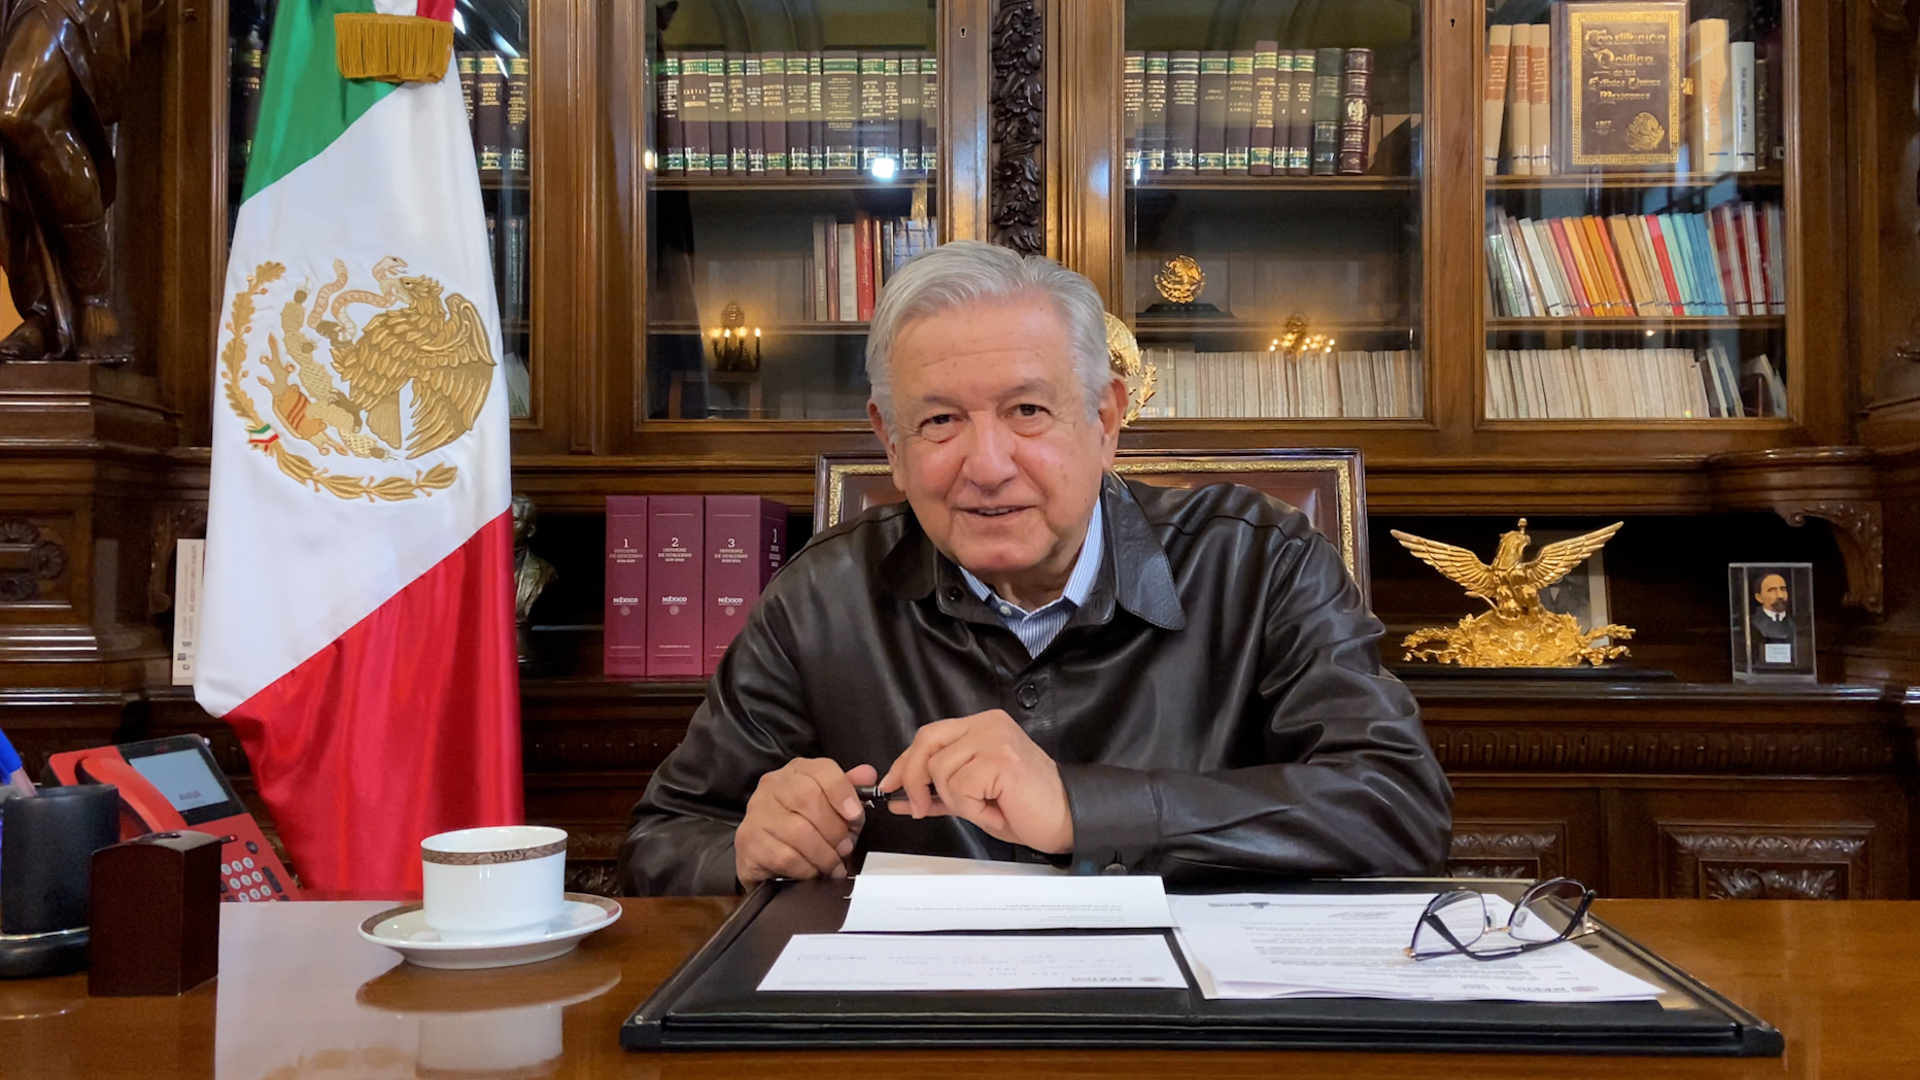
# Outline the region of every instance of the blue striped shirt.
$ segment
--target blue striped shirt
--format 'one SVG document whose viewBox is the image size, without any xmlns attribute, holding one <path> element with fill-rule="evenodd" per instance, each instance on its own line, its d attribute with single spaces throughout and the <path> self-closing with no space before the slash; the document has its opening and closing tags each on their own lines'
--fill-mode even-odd
<svg viewBox="0 0 1920 1080">
<path fill-rule="evenodd" d="M 1104 545 L 1103 513 L 1100 503 L 1096 500 L 1081 551 L 1060 597 L 1032 612 L 1000 598 L 989 586 L 963 567 L 961 572 L 972 591 L 999 615 L 1003 624 L 1019 638 L 1031 656 L 1038 656 L 1057 636 L 1080 605 L 1084 603 L 1099 571 Z"/>
</svg>

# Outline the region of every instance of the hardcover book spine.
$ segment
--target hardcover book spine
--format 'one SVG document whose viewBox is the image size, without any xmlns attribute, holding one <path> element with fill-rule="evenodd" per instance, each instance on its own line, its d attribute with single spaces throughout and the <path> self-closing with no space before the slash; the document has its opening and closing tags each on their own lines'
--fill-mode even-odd
<svg viewBox="0 0 1920 1080">
<path fill-rule="evenodd" d="M 746 622 L 765 585 L 784 556 L 787 513 L 784 504 L 754 496 L 707 496 L 705 502 L 705 585 L 706 609 L 703 621 L 703 674 L 711 675 Z"/>
<path fill-rule="evenodd" d="M 1509 53 L 1508 67 L 1509 77 L 1506 101 L 1507 121 L 1507 148 L 1508 172 L 1513 175 L 1532 175 L 1530 90 L 1532 77 L 1531 28 L 1525 24 L 1512 27 L 1512 42 Z"/>
<path fill-rule="evenodd" d="M 1140 150 L 1145 77 L 1145 52 L 1140 50 L 1128 50 L 1123 54 L 1122 75 L 1122 94 L 1124 143 L 1123 148 L 1123 169 L 1127 180 L 1133 180 L 1142 170 Z"/>
<path fill-rule="evenodd" d="M 1312 114 L 1311 175 L 1336 175 L 1340 138 L 1340 119 L 1342 103 L 1342 73 L 1343 51 L 1338 48 L 1319 49 L 1316 54 Z"/>
<path fill-rule="evenodd" d="M 837 321 L 857 322 L 859 306 L 859 278 L 856 235 L 856 225 L 852 223 L 835 223 L 836 243 L 834 260 L 837 297 L 834 301 Z"/>
<path fill-rule="evenodd" d="M 1343 60 L 1342 105 L 1339 149 L 1337 153 L 1336 172 L 1342 175 L 1363 175 L 1368 164 L 1368 144 L 1371 131 L 1371 112 L 1370 103 L 1373 57 L 1372 49 L 1355 48 L 1346 50 Z"/>
<path fill-rule="evenodd" d="M 809 121 L 808 134 L 808 153 L 811 175 L 827 175 L 826 129 L 824 97 L 824 55 L 820 53 L 809 53 L 807 61 L 807 104 Z"/>
<path fill-rule="evenodd" d="M 478 168 L 483 183 L 500 179 L 505 163 L 506 116 L 506 71 L 503 57 L 496 52 L 484 51 L 479 54 L 476 79 L 475 114 Z"/>
<path fill-rule="evenodd" d="M 746 130 L 746 171 L 752 176 L 765 176 L 767 169 L 766 117 L 764 101 L 765 80 L 760 53 L 743 54 Z"/>
<path fill-rule="evenodd" d="M 1528 47 L 1529 71 L 1530 163 L 1533 175 L 1544 176 L 1553 174 L 1551 107 L 1552 78 L 1550 62 L 1551 30 L 1545 23 L 1529 26 L 1530 38 Z"/>
<path fill-rule="evenodd" d="M 607 496 L 606 501 L 606 548 L 603 671 L 608 678 L 639 678 L 647 675 L 648 567 L 648 496 Z"/>
<path fill-rule="evenodd" d="M 811 174 L 811 168 L 809 129 L 812 116 L 808 102 L 809 87 L 808 66 L 810 58 L 807 54 L 796 52 L 788 55 L 785 73 L 785 95 L 787 114 L 785 138 L 787 146 L 789 172 L 793 174 Z"/>
<path fill-rule="evenodd" d="M 1174 50 L 1169 53 L 1167 121 L 1168 131 L 1168 150 L 1167 173 L 1191 175 L 1196 172 L 1200 93 L 1200 53 L 1194 50 Z"/>
<path fill-rule="evenodd" d="M 703 594 L 704 508 L 702 496 L 650 496 L 647 502 L 647 676 L 698 677 L 703 670 Z"/>
<path fill-rule="evenodd" d="M 512 57 L 507 62 L 505 159 L 504 172 L 524 180 L 528 171 L 528 132 L 530 113 L 530 71 L 528 58 Z"/>
<path fill-rule="evenodd" d="M 750 170 L 750 157 L 748 112 L 747 73 L 746 57 L 744 53 L 731 51 L 723 54 L 727 100 L 726 116 L 728 139 L 728 172 L 734 176 L 746 176 Z"/>
<path fill-rule="evenodd" d="M 851 50 L 831 50 L 823 54 L 823 73 L 824 139 L 826 158 L 826 174 L 830 176 L 852 176 L 858 171 L 860 150 L 858 125 L 860 121 L 859 80 L 859 55 Z"/>
<path fill-rule="evenodd" d="M 861 54 L 858 59 L 857 118 L 856 130 L 858 153 L 856 168 L 863 172 L 871 170 L 874 162 L 886 153 L 884 78 L 885 59 L 882 53 L 869 51 Z"/>
<path fill-rule="evenodd" d="M 501 319 L 508 328 L 516 327 L 526 319 L 526 274 L 528 250 L 527 236 L 528 220 L 525 214 L 518 213 L 506 215 L 501 262 L 502 266 Z"/>
<path fill-rule="evenodd" d="M 1756 145 L 1755 50 L 1752 42 L 1735 42 L 1730 45 L 1731 69 L 1732 138 L 1734 153 L 1734 168 L 1739 171 L 1755 171 L 1757 156 Z"/>
<path fill-rule="evenodd" d="M 1248 160 L 1248 175 L 1266 176 L 1274 173 L 1276 146 L 1276 118 L 1286 107 L 1280 97 L 1279 51 L 1276 41 L 1256 42 L 1253 61 L 1254 105 Z M 1288 97 L 1292 88 L 1288 85 Z"/>
<path fill-rule="evenodd" d="M 1502 24 L 1488 27 L 1487 74 L 1483 88 L 1482 139 L 1484 177 L 1497 175 L 1510 63 L 1510 54 L 1513 26 Z"/>
<path fill-rule="evenodd" d="M 921 55 L 917 52 L 903 52 L 900 59 L 899 93 L 900 97 L 900 130 L 899 141 L 902 173 L 911 176 L 921 175 L 923 168 L 921 161 L 923 84 L 921 72 Z"/>
<path fill-rule="evenodd" d="M 921 100 L 922 116 L 921 171 L 930 176 L 936 175 L 939 165 L 939 122 L 941 103 L 937 56 L 932 53 L 925 53 L 921 58 L 922 92 Z"/>
<path fill-rule="evenodd" d="M 171 685 L 188 686 L 193 684 L 200 624 L 204 565 L 205 539 L 182 539 L 176 541 L 175 610 L 171 656 Z"/>
<path fill-rule="evenodd" d="M 876 282 L 874 272 L 875 261 L 873 219 L 863 213 L 857 213 L 854 225 L 854 251 L 857 318 L 861 321 L 871 320 L 872 316 Z"/>
<path fill-rule="evenodd" d="M 1223 50 L 1208 50 L 1200 54 L 1198 82 L 1198 101 L 1196 137 L 1196 171 L 1203 176 L 1224 174 L 1227 118 L 1227 94 L 1230 53 Z"/>
<path fill-rule="evenodd" d="M 658 122 L 659 171 L 663 175 L 683 175 L 686 171 L 686 151 L 683 119 L 680 112 L 680 89 L 682 77 L 682 55 L 677 52 L 668 52 L 662 57 L 661 74 L 656 86 Z"/>
<path fill-rule="evenodd" d="M 710 50 L 707 54 L 709 135 L 710 146 L 709 163 L 712 175 L 725 176 L 731 174 L 735 132 L 730 117 L 730 102 L 726 52 Z M 744 119 L 744 100 L 742 99 L 742 119 Z"/>
<path fill-rule="evenodd" d="M 681 124 L 685 143 L 686 173 L 690 176 L 706 176 L 711 174 L 711 145 L 709 131 L 709 83 L 706 52 L 696 50 L 683 53 L 680 98 Z"/>
<path fill-rule="evenodd" d="M 784 176 L 791 171 L 789 149 L 787 141 L 788 108 L 786 102 L 786 58 L 783 52 L 764 52 L 760 58 L 762 82 L 763 134 L 767 173 L 771 176 Z"/>
<path fill-rule="evenodd" d="M 828 250 L 836 243 L 833 218 L 816 216 L 813 220 L 811 271 L 811 318 L 818 321 L 829 321 L 833 319 L 829 283 L 834 280 L 831 275 L 833 264 Z"/>
<path fill-rule="evenodd" d="M 256 21 L 245 28 L 235 39 L 232 64 L 230 113 L 237 127 L 231 163 L 243 171 L 248 162 L 257 125 L 261 92 L 263 88 L 266 52 L 263 23 Z M 456 63 L 470 127 L 473 122 L 472 82 L 474 73 L 471 53 L 460 53 Z"/>
<path fill-rule="evenodd" d="M 1313 50 L 1298 50 L 1294 53 L 1292 111 L 1289 129 L 1289 151 L 1287 171 L 1289 175 L 1303 176 L 1311 174 L 1311 153 L 1313 133 L 1312 115 L 1318 53 Z"/>
<path fill-rule="evenodd" d="M 1145 54 L 1140 145 L 1142 169 L 1147 179 L 1163 175 L 1167 168 L 1168 122 L 1168 54 L 1163 51 L 1150 51 Z"/>
<path fill-rule="evenodd" d="M 476 85 L 477 75 L 477 55 L 471 51 L 463 51 L 456 54 L 456 66 L 470 132 L 470 138 L 476 143 L 476 161 L 477 157 Z M 253 89 L 258 93 L 258 86 Z M 241 77 L 236 72 L 236 78 Z"/>
<path fill-rule="evenodd" d="M 881 127 L 882 143 L 879 157 L 893 160 L 896 174 L 903 171 L 901 141 L 902 124 L 901 77 L 901 53 L 889 50 L 883 57 L 882 93 L 883 97 L 883 119 Z"/>
<path fill-rule="evenodd" d="M 1224 171 L 1232 175 L 1249 175 L 1254 115 L 1256 110 L 1254 65 L 1255 53 L 1249 49 L 1230 52 L 1226 80 L 1225 123 L 1224 133 L 1225 149 Z"/>
</svg>

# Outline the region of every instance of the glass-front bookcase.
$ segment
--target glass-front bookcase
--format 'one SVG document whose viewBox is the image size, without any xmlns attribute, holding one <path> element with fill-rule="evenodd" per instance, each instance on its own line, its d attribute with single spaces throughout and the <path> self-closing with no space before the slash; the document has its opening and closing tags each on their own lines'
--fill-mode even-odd
<svg viewBox="0 0 1920 1080">
<path fill-rule="evenodd" d="M 646 281 L 643 376 L 634 382 L 639 414 L 651 421 L 745 420 L 844 421 L 864 419 L 868 394 L 863 348 L 875 298 L 897 267 L 938 242 L 941 127 L 937 7 L 926 0 L 848 0 L 811 6 L 804 19 L 781 7 L 685 0 L 659 7 L 648 33 L 650 149 L 645 159 Z"/>
<path fill-rule="evenodd" d="M 1782 88 L 1790 84 L 1780 0 L 1694 0 L 1690 3 L 1487 0 L 1480 146 L 1485 193 L 1486 343 L 1481 414 L 1489 420 L 1720 422 L 1790 417 L 1788 174 L 1792 166 Z"/>
<path fill-rule="evenodd" d="M 1155 393 L 1142 409 L 1141 419 L 1289 418 L 1360 419 L 1425 417 L 1428 381 L 1422 346 L 1422 5 L 1414 0 L 1379 0 L 1350 4 L 1305 4 L 1284 0 L 1207 3 L 1194 0 L 1127 0 L 1121 82 L 1125 252 L 1118 294 L 1154 375 Z"/>
<path fill-rule="evenodd" d="M 533 77 L 527 0 L 456 0 L 453 17 L 455 65 L 474 143 L 474 163 L 481 185 L 500 318 L 511 415 L 519 419 L 531 415 L 529 366 L 532 183 L 530 166 Z M 271 56 L 272 24 L 279 0 L 231 0 L 229 15 L 228 236 L 238 212 L 259 113 L 260 95 Z"/>
</svg>

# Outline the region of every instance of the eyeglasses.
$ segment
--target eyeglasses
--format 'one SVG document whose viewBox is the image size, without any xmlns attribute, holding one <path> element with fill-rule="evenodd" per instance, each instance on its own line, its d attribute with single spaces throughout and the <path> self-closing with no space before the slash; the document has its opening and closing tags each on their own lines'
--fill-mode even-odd
<svg viewBox="0 0 1920 1080">
<path fill-rule="evenodd" d="M 1597 893 L 1571 879 L 1562 877 L 1540 881 L 1528 889 L 1514 906 L 1505 925 L 1495 927 L 1484 894 L 1469 890 L 1454 890 L 1437 895 L 1424 909 L 1406 953 L 1415 961 L 1462 954 L 1477 960 L 1499 960 L 1595 933 L 1599 928 L 1586 914 Z"/>
</svg>

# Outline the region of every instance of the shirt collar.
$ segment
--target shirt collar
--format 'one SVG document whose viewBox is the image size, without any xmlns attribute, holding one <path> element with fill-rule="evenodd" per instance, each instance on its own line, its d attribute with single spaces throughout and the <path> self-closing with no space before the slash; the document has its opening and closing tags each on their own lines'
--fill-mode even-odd
<svg viewBox="0 0 1920 1080">
<path fill-rule="evenodd" d="M 1083 605 L 1100 569 L 1104 545 L 1104 522 L 1100 501 L 1096 499 L 1079 554 L 1060 597 L 1034 610 L 1040 612 L 1063 600 L 1077 608 Z M 983 581 L 964 567 L 959 567 L 960 572 L 972 592 L 983 601 L 990 603 L 997 599 L 1010 604 Z M 1023 614 L 1034 614 L 1023 610 L 1014 605 Z"/>
<path fill-rule="evenodd" d="M 1185 627 L 1184 612 L 1166 555 L 1128 485 L 1111 472 L 1103 477 L 1100 504 L 1105 531 L 1103 559 L 1086 561 L 1097 568 L 1075 623 L 1104 623 L 1116 604 L 1158 627 L 1174 631 Z M 969 613 L 985 616 L 988 610 L 968 591 L 960 569 L 939 553 L 906 506 L 896 511 L 907 518 L 902 534 L 876 567 L 881 588 L 903 599 L 919 600 L 938 590 L 937 601 L 949 615 L 964 615 L 952 604 L 979 605 Z"/>
</svg>

